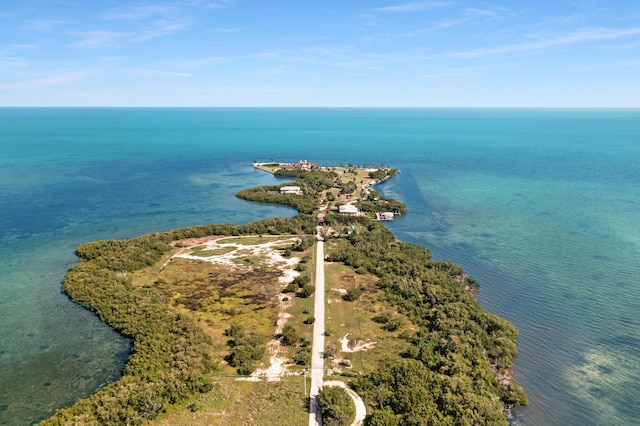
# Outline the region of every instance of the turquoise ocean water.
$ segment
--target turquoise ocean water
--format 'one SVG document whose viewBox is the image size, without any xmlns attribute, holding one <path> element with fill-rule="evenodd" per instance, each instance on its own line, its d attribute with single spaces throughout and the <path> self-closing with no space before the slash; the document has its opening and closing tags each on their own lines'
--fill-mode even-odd
<svg viewBox="0 0 640 426">
<path fill-rule="evenodd" d="M 309 159 L 328 165 L 344 163 L 388 164 L 401 170 L 400 175 L 380 186 L 380 190 L 407 203 L 410 213 L 388 225 L 400 239 L 427 245 L 437 259 L 452 259 L 482 283 L 478 297 L 486 309 L 512 321 L 520 331 L 515 375 L 530 397 L 530 406 L 515 411 L 519 425 L 634 425 L 640 417 L 640 263 L 640 110 L 289 109 L 22 109 L 0 108 L 0 425 L 28 425 L 117 378 L 130 350 L 129 343 L 61 294 L 60 281 L 75 258 L 72 251 L 78 244 L 96 239 L 133 237 L 144 233 L 212 222 L 243 223 L 264 217 L 292 215 L 289 208 L 251 204 L 233 197 L 240 188 L 272 183 L 276 178 L 251 168 L 252 161 Z"/>
</svg>

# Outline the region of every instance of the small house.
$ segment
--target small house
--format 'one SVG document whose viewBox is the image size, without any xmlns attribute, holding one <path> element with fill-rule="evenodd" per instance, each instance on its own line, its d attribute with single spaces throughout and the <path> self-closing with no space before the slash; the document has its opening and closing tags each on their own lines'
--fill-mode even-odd
<svg viewBox="0 0 640 426">
<path fill-rule="evenodd" d="M 392 212 L 380 212 L 376 213 L 376 219 L 379 221 L 393 221 L 394 217 L 394 213 Z"/>
<path fill-rule="evenodd" d="M 343 205 L 339 206 L 339 213 L 343 215 L 350 216 L 356 216 L 360 213 L 358 209 L 355 205 L 351 204 L 345 204 L 347 205 Z"/>
<path fill-rule="evenodd" d="M 298 186 L 282 186 L 284 187 L 280 187 L 280 193 L 282 194 L 286 194 L 301 195 L 302 193 L 301 188 Z"/>
</svg>

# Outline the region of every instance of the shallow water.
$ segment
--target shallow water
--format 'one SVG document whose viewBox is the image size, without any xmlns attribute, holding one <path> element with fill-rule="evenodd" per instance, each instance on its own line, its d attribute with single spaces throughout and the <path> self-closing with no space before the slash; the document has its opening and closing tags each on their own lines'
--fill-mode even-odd
<svg viewBox="0 0 640 426">
<path fill-rule="evenodd" d="M 515 376 L 529 394 L 530 406 L 516 410 L 519 424 L 634 424 L 640 413 L 633 402 L 640 398 L 640 290 L 638 285 L 640 242 L 640 110 L 628 110 L 212 109 L 0 109 L 0 424 L 28 425 L 117 378 L 129 352 L 129 343 L 60 293 L 60 281 L 74 260 L 73 251 L 79 243 L 104 238 L 126 238 L 150 232 L 212 222 L 243 223 L 264 217 L 292 215 L 290 208 L 250 204 L 233 197 L 239 189 L 273 182 L 276 178 L 251 168 L 251 161 L 310 159 L 328 165 L 344 163 L 389 164 L 402 170 L 399 176 L 381 185 L 380 190 L 407 203 L 410 213 L 388 225 L 401 239 L 426 245 L 438 259 L 452 259 L 482 283 L 478 297 L 486 309 L 510 319 L 520 330 Z"/>
</svg>

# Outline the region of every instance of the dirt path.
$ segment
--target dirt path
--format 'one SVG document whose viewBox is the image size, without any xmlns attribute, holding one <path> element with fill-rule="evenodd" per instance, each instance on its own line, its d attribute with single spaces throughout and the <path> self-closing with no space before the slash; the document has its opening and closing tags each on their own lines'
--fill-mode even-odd
<svg viewBox="0 0 640 426">
<path fill-rule="evenodd" d="M 296 236 L 281 236 L 280 239 L 253 244 L 244 244 L 236 242 L 223 242 L 230 237 L 207 237 L 181 240 L 183 247 L 163 264 L 162 269 L 174 258 L 183 258 L 222 265 L 226 266 L 232 270 L 245 270 L 253 267 L 239 264 L 233 261 L 239 256 L 255 256 L 263 258 L 264 263 L 278 269 L 281 274 L 279 281 L 284 284 L 290 283 L 300 273 L 294 270 L 300 259 L 294 256 L 286 258 L 282 256 L 279 249 L 283 244 L 296 242 Z M 270 354 L 269 365 L 264 368 L 259 368 L 248 377 L 244 377 L 239 380 L 258 381 L 264 378 L 268 381 L 279 381 L 281 377 L 287 373 L 286 364 L 286 358 L 281 355 L 281 339 L 274 338 L 266 344 Z M 286 311 L 286 307 L 284 303 L 285 294 L 279 294 L 280 307 L 274 335 L 280 335 L 290 315 Z M 198 254 L 193 254 L 194 247 L 203 247 Z M 232 239 L 248 238 L 256 238 L 253 236 L 236 236 Z M 222 248 L 227 248 L 231 251 L 220 253 L 215 252 Z M 207 255 L 208 250 L 211 254 Z"/>
<path fill-rule="evenodd" d="M 328 381 L 324 382 L 324 386 L 335 387 L 339 387 L 343 388 L 352 399 L 355 405 L 355 417 L 354 421 L 350 426 L 361 426 L 363 423 L 366 416 L 366 407 L 363 401 L 358 394 L 354 391 L 347 385 L 343 382 L 338 380 Z"/>
<path fill-rule="evenodd" d="M 320 236 L 319 227 L 318 230 L 318 238 L 316 256 L 316 270 L 314 312 L 315 320 L 313 330 L 311 372 L 310 407 L 309 426 L 322 426 L 321 414 L 317 402 L 317 398 L 319 391 L 323 384 L 324 366 L 324 339 L 325 307 L 324 258 L 324 242 Z"/>
</svg>

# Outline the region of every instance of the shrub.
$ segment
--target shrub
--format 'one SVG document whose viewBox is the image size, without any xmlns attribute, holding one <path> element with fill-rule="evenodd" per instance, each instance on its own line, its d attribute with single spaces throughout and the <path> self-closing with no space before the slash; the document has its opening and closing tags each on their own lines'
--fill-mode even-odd
<svg viewBox="0 0 640 426">
<path fill-rule="evenodd" d="M 311 360 L 311 350 L 308 348 L 301 348 L 301 349 L 297 351 L 297 352 L 292 359 L 293 362 L 298 365 L 309 365 Z"/>
<path fill-rule="evenodd" d="M 400 329 L 404 324 L 404 323 L 401 318 L 393 318 L 386 323 L 381 327 L 382 329 L 390 332 L 394 332 Z"/>
<path fill-rule="evenodd" d="M 311 285 L 307 284 L 302 287 L 302 291 L 300 293 L 300 297 L 306 298 L 312 295 L 315 290 L 315 287 Z"/>
<path fill-rule="evenodd" d="M 288 324 L 284 326 L 282 333 L 282 344 L 286 346 L 293 346 L 297 345 L 300 340 L 300 337 L 294 327 Z"/>
<path fill-rule="evenodd" d="M 282 293 L 296 292 L 298 288 L 298 285 L 294 282 L 290 282 L 287 286 L 283 288 Z"/>
<path fill-rule="evenodd" d="M 358 288 L 349 289 L 346 294 L 342 296 L 343 300 L 350 302 L 357 300 L 363 292 L 361 288 L 357 287 Z"/>
<path fill-rule="evenodd" d="M 309 276 L 307 275 L 301 275 L 299 276 L 294 278 L 293 283 L 294 283 L 300 288 L 301 288 L 306 284 L 310 283 L 311 280 Z"/>
</svg>

